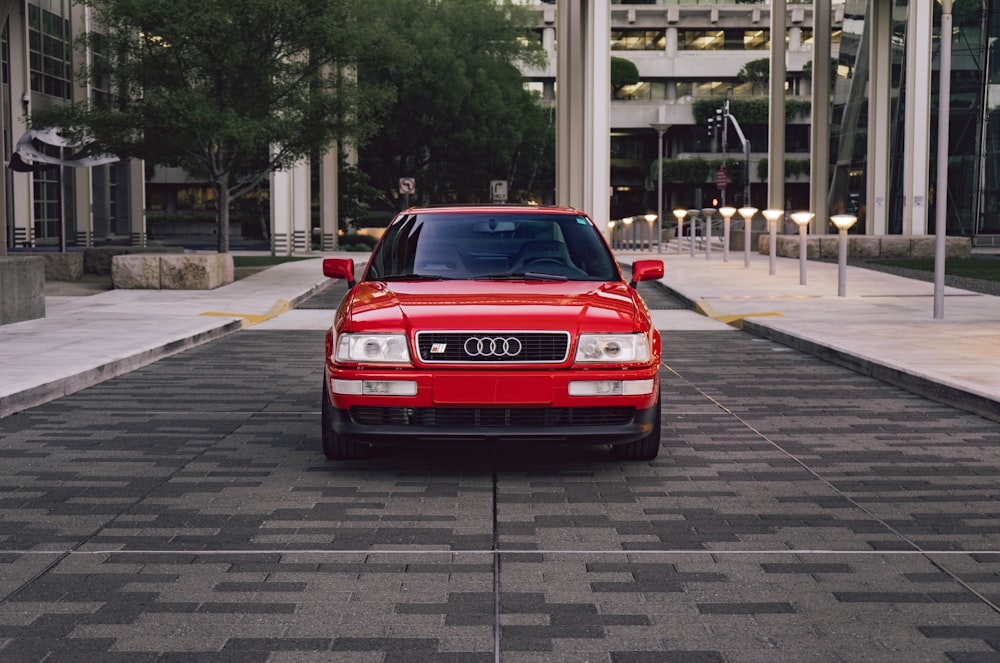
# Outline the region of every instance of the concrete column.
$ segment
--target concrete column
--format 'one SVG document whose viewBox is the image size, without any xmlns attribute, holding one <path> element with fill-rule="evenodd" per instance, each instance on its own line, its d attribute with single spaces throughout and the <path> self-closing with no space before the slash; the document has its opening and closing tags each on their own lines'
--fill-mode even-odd
<svg viewBox="0 0 1000 663">
<path fill-rule="evenodd" d="M 321 158 L 319 165 L 319 176 L 320 226 L 320 247 L 322 251 L 335 251 L 338 247 L 338 223 L 339 211 L 338 198 L 339 194 L 338 183 L 338 147 L 335 143 Z"/>
<path fill-rule="evenodd" d="M 932 30 L 932 0 L 919 0 L 908 5 L 907 48 L 906 107 L 904 149 L 904 178 L 903 235 L 927 235 L 927 196 L 929 188 L 931 68 Z"/>
<path fill-rule="evenodd" d="M 76 233 L 75 238 L 77 246 L 93 247 L 94 226 L 92 192 L 92 168 L 74 168 L 74 216 Z"/>
<path fill-rule="evenodd" d="M 773 209 L 785 209 L 785 180 L 784 176 L 785 164 L 786 125 L 785 116 L 786 44 L 785 37 L 787 20 L 785 0 L 771 0 L 770 40 L 769 103 L 768 181 L 768 206 Z"/>
<path fill-rule="evenodd" d="M 869 3 L 867 19 L 869 23 L 868 46 L 870 57 L 870 72 L 868 86 L 868 148 L 866 179 L 866 234 L 885 235 L 888 231 L 888 211 L 890 156 L 889 149 L 890 139 L 891 65 L 892 13 L 890 3 L 875 1 Z"/>
<path fill-rule="evenodd" d="M 311 251 L 311 198 L 310 165 L 308 161 L 303 161 L 292 167 L 292 219 L 293 253 L 307 253 Z"/>
<path fill-rule="evenodd" d="M 589 213 L 598 225 L 606 231 L 610 213 L 610 43 L 608 37 L 610 29 L 610 0 L 558 0 L 557 9 L 558 51 L 557 55 L 556 154 L 557 204 L 571 206 Z"/>
<path fill-rule="evenodd" d="M 272 254 L 280 256 L 291 255 L 291 220 L 292 216 L 291 207 L 291 170 L 281 170 L 270 173 L 270 209 L 271 227 L 270 231 L 272 248 Z"/>
<path fill-rule="evenodd" d="M 145 210 L 145 184 L 144 161 L 137 159 L 131 159 L 128 163 L 127 191 L 130 245 L 141 247 L 146 247 L 147 241 Z"/>
<path fill-rule="evenodd" d="M 665 37 L 665 54 L 670 57 L 676 56 L 678 48 L 678 32 L 676 27 L 667 27 Z"/>
<path fill-rule="evenodd" d="M 829 204 L 830 161 L 829 157 L 831 89 L 830 67 L 831 49 L 831 0 L 814 0 L 814 42 L 811 137 L 810 206 L 815 215 L 810 228 L 810 234 L 827 234 L 831 226 Z"/>
</svg>

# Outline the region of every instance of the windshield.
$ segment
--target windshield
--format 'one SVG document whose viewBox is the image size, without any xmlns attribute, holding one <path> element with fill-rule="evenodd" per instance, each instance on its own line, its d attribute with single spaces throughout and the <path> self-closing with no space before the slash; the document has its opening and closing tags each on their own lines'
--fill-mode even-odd
<svg viewBox="0 0 1000 663">
<path fill-rule="evenodd" d="M 421 279 L 500 279 L 581 280 L 608 281 L 621 279 L 614 259 L 596 228 L 584 217 L 575 214 L 527 213 L 499 213 L 495 212 L 443 213 L 421 212 L 398 219 L 390 225 L 371 258 L 366 280 Z"/>
</svg>

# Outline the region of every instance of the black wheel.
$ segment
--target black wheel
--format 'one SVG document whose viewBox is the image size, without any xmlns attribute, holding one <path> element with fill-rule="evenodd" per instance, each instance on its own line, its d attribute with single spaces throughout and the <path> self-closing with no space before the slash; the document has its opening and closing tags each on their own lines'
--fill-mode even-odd
<svg viewBox="0 0 1000 663">
<path fill-rule="evenodd" d="M 655 406 L 656 413 L 653 427 L 649 435 L 637 441 L 625 444 L 612 446 L 611 450 L 614 457 L 621 460 L 651 460 L 656 458 L 659 452 L 661 431 L 661 408 L 659 398 Z"/>
<path fill-rule="evenodd" d="M 321 422 L 323 451 L 326 457 L 331 460 L 355 460 L 367 458 L 371 453 L 370 445 L 353 442 L 334 432 L 332 424 L 333 419 L 332 408 L 329 399 L 327 382 L 324 377 L 324 384 L 322 398 Z"/>
</svg>

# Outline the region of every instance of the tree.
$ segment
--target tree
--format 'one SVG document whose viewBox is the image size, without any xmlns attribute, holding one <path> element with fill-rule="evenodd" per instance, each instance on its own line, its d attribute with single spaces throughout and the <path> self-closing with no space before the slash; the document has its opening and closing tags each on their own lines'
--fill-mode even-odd
<svg viewBox="0 0 1000 663">
<path fill-rule="evenodd" d="M 508 192 L 523 192 L 519 197 L 529 197 L 528 191 L 552 190 L 554 174 L 554 128 L 548 111 L 539 105 L 537 97 L 525 90 L 518 62 L 541 64 L 543 57 L 540 44 L 528 29 L 530 15 L 514 3 L 491 0 L 379 0 L 390 31 L 407 55 L 377 67 L 361 67 L 358 78 L 393 87 L 398 92 L 382 127 L 359 153 L 359 166 L 371 176 L 371 183 L 381 190 L 385 209 L 396 209 L 399 177 L 415 177 L 419 201 L 436 202 L 489 200 L 489 180 L 508 180 Z"/>
<path fill-rule="evenodd" d="M 619 99 L 621 92 L 624 87 L 637 84 L 640 80 L 640 76 L 637 66 L 631 61 L 627 59 L 618 57 L 611 57 L 610 68 L 610 74 L 612 93 L 612 99 Z"/>
<path fill-rule="evenodd" d="M 288 167 L 339 139 L 362 140 L 373 131 L 377 112 L 387 97 L 386 90 L 343 76 L 363 63 L 363 56 L 387 57 L 391 44 L 382 40 L 376 3 L 359 0 L 77 0 L 93 8 L 97 29 L 85 35 L 82 43 L 92 49 L 94 64 L 80 72 L 79 79 L 103 92 L 93 100 L 53 107 L 31 114 L 32 126 L 59 127 L 72 137 L 93 139 L 99 152 L 181 167 L 211 183 L 217 197 L 218 251 L 229 251 L 229 201 L 258 185 L 271 171 Z"/>
<path fill-rule="evenodd" d="M 765 86 L 768 84 L 770 72 L 770 63 L 769 58 L 762 58 L 747 62 L 741 69 L 737 76 L 738 81 L 742 83 L 750 83 L 753 89 L 756 90 L 761 86 Z"/>
</svg>

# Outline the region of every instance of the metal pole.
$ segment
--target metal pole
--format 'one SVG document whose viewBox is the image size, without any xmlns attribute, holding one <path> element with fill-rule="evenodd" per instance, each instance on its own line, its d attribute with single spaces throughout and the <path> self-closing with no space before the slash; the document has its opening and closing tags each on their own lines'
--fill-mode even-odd
<svg viewBox="0 0 1000 663">
<path fill-rule="evenodd" d="M 807 285 L 807 224 L 799 224 L 800 254 L 799 259 L 800 285 Z"/>
<path fill-rule="evenodd" d="M 950 87 L 952 36 L 952 0 L 941 0 L 942 7 L 940 38 L 938 115 L 937 164 L 935 203 L 936 217 L 935 240 L 934 281 L 934 294 L 933 315 L 934 319 L 944 319 L 944 294 L 948 183 L 948 155 L 950 108 Z"/>
<path fill-rule="evenodd" d="M 848 235 L 846 227 L 839 229 L 838 275 L 838 296 L 842 297 L 846 296 L 846 273 L 847 257 Z"/>
</svg>

